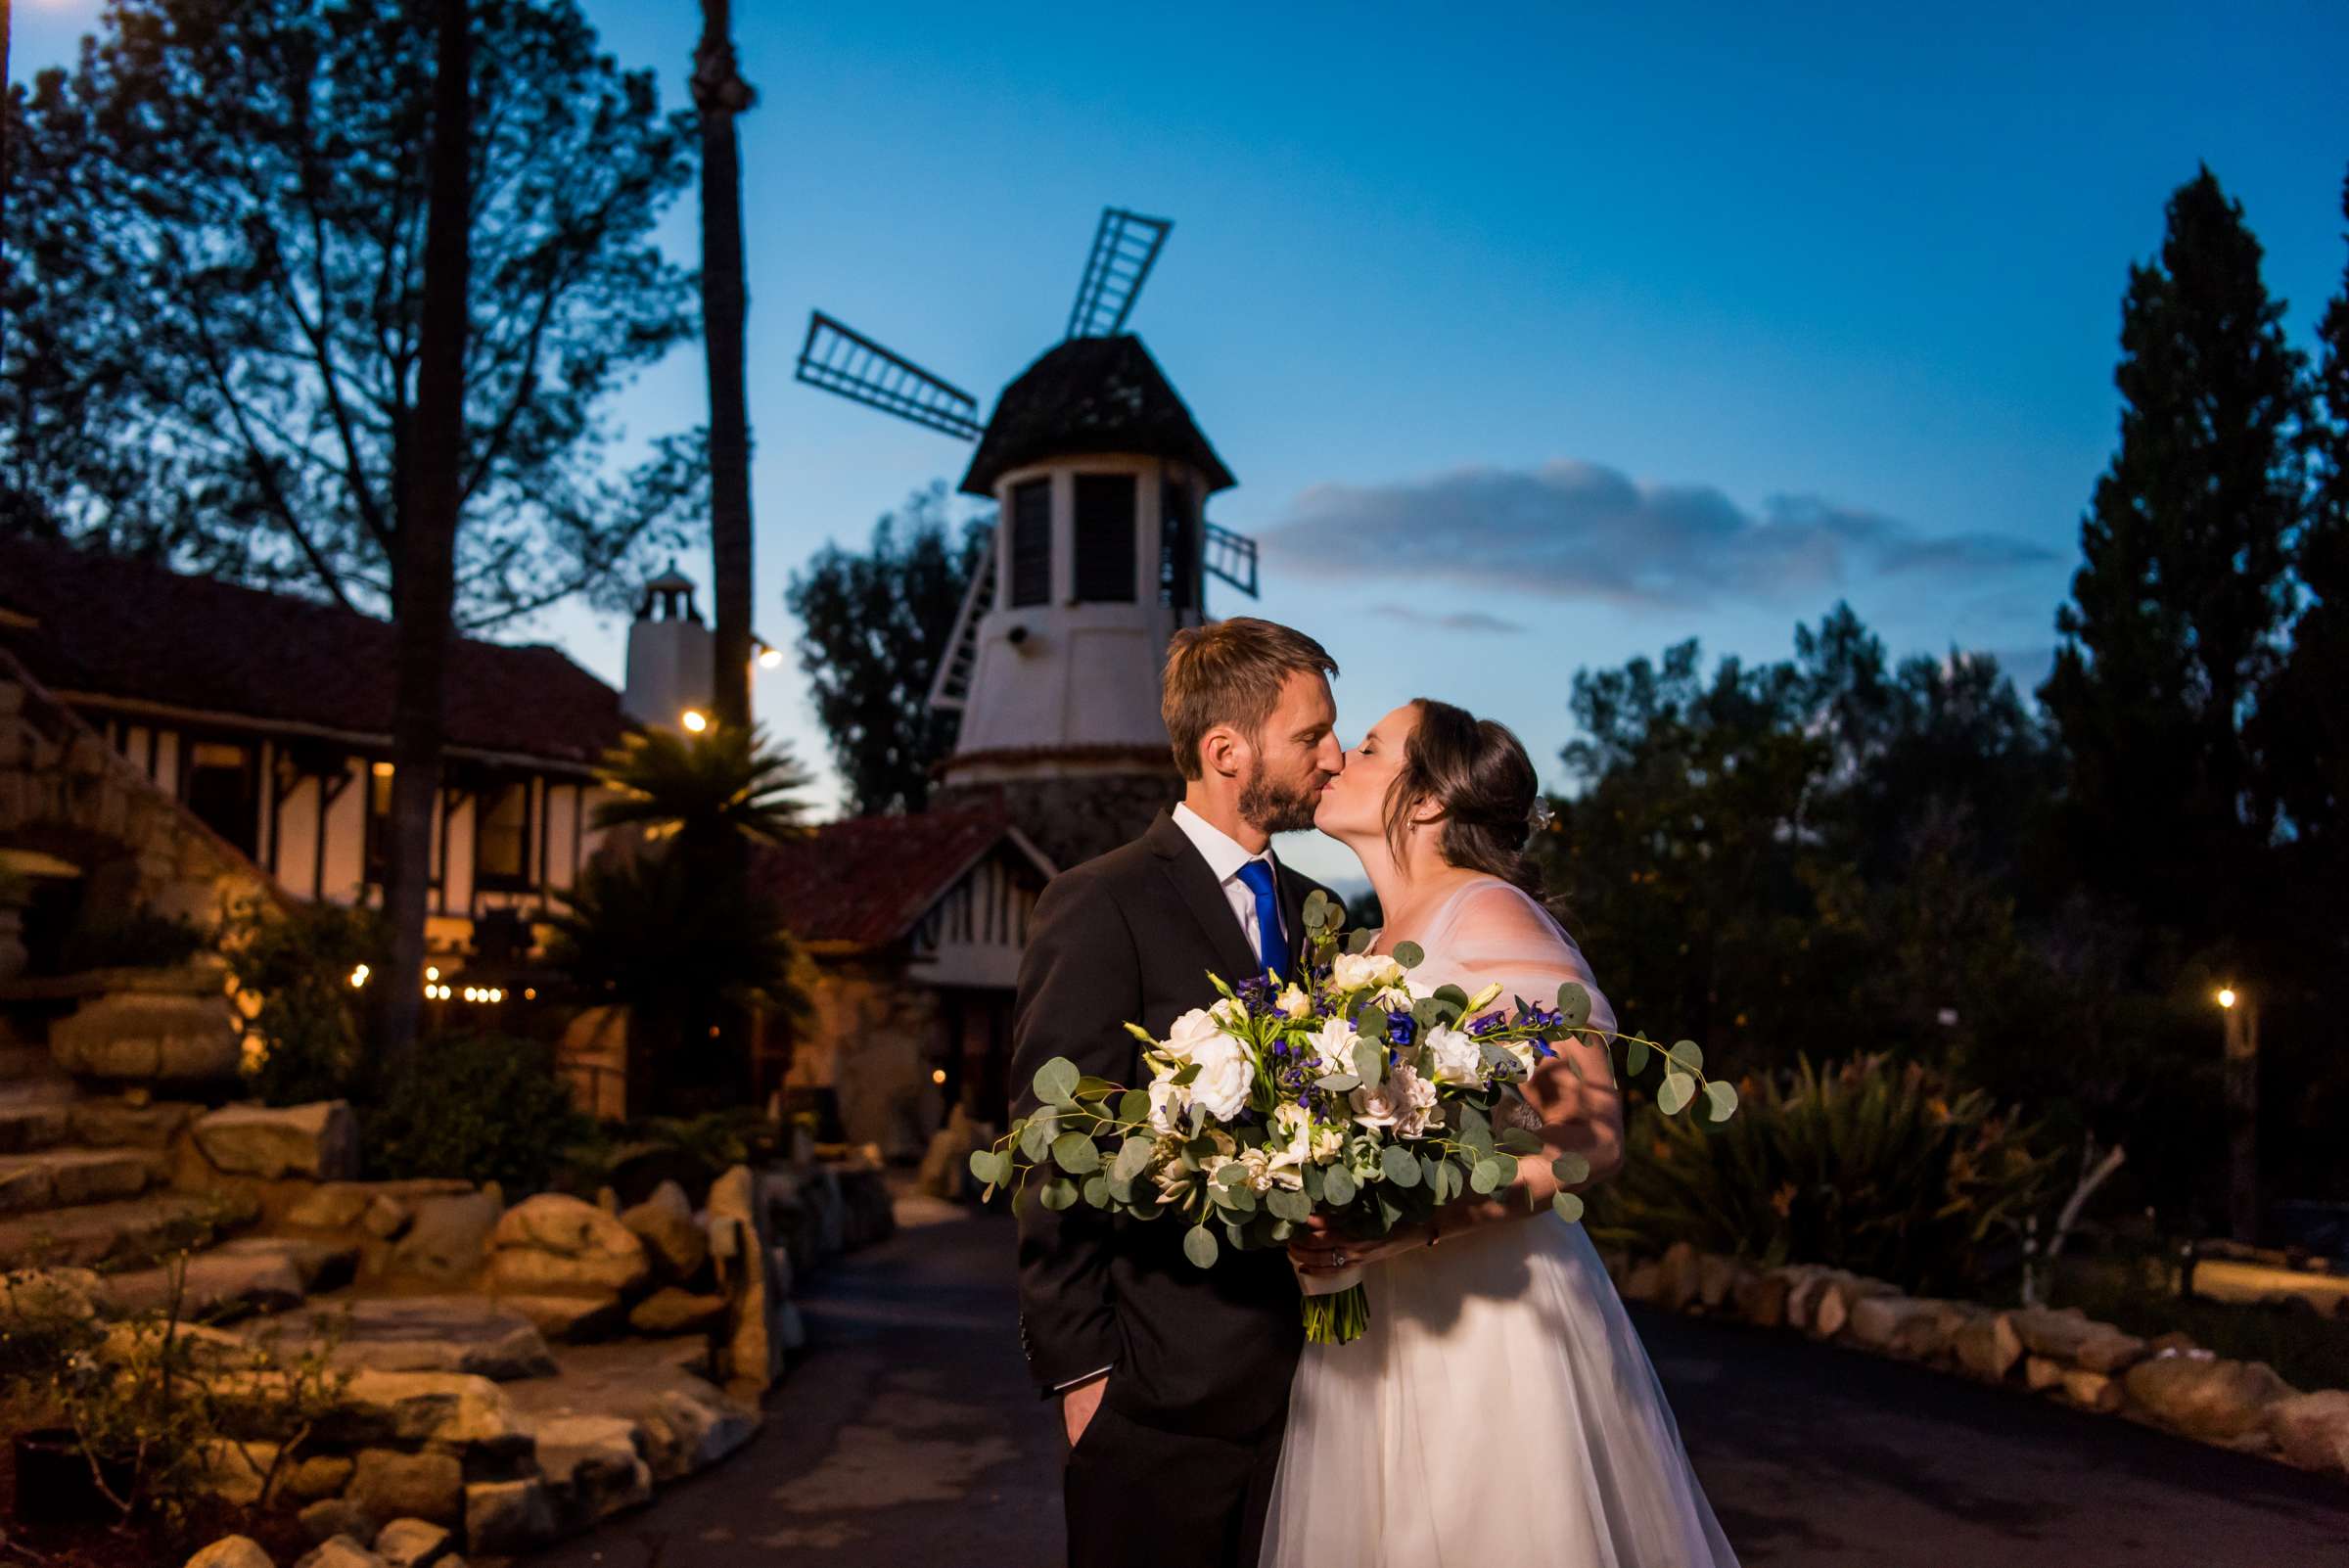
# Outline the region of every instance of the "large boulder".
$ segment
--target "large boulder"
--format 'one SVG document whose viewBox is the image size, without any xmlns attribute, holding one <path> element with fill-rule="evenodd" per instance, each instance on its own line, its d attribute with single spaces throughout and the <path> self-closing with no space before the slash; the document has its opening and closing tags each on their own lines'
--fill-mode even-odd
<svg viewBox="0 0 2349 1568">
<path fill-rule="evenodd" d="M 674 1283 L 692 1280 L 708 1262 L 708 1242 L 683 1189 L 672 1181 L 663 1181 L 647 1201 L 622 1211 L 620 1222 L 639 1237 L 662 1277 Z"/>
<path fill-rule="evenodd" d="M 1978 1317 L 1959 1328 L 1954 1338 L 1954 1350 L 1962 1368 L 1975 1377 L 1994 1382 L 2003 1380 L 2026 1352 L 2007 1313 L 1992 1313 Z"/>
<path fill-rule="evenodd" d="M 554 1533 L 554 1514 L 543 1481 L 532 1479 L 474 1483 L 465 1487 L 465 1533 L 470 1553 L 518 1553 L 548 1541 Z"/>
<path fill-rule="evenodd" d="M 193 1126 L 197 1145 L 215 1170 L 270 1179 L 294 1175 L 319 1180 L 345 1180 L 356 1176 L 358 1164 L 358 1128 L 348 1103 L 336 1100 L 287 1107 L 237 1104 L 204 1115 Z"/>
<path fill-rule="evenodd" d="M 488 1240 L 501 1215 L 501 1203 L 495 1192 L 482 1191 L 459 1195 L 422 1198 L 416 1201 L 409 1228 L 390 1251 L 385 1266 L 388 1271 L 444 1281 L 468 1280 L 480 1273 L 488 1257 Z"/>
<path fill-rule="evenodd" d="M 549 1193 L 534 1196 L 507 1211 L 490 1232 L 492 1281 L 500 1291 L 605 1298 L 630 1295 L 650 1279 L 651 1267 L 643 1242 L 620 1219 L 575 1197 Z"/>
<path fill-rule="evenodd" d="M 502 1309 L 526 1318 L 546 1341 L 570 1344 L 589 1343 L 612 1338 L 623 1331 L 628 1319 L 627 1304 L 616 1295 L 577 1296 L 499 1292 L 492 1300 Z"/>
<path fill-rule="evenodd" d="M 2349 1391 L 2327 1390 L 2279 1398 L 2268 1409 L 2267 1430 L 2285 1458 L 2302 1467 L 2349 1475 Z"/>
<path fill-rule="evenodd" d="M 392 1520 L 376 1537 L 374 1548 L 389 1568 L 432 1568 L 448 1560 L 456 1545 L 449 1529 L 417 1517 Z"/>
<path fill-rule="evenodd" d="M 981 1146 L 981 1130 L 959 1103 L 950 1111 L 946 1123 L 932 1134 L 917 1174 L 916 1187 L 923 1195 L 954 1201 L 964 1196 L 969 1178 L 968 1157 Z"/>
<path fill-rule="evenodd" d="M 221 1539 L 201 1549 L 186 1561 L 184 1568 L 276 1568 L 267 1551 L 250 1537 L 238 1535 Z"/>
<path fill-rule="evenodd" d="M 1906 1297 L 1895 1294 L 1877 1294 L 1859 1299 L 1851 1308 L 1847 1337 L 1869 1349 L 1908 1360 L 1928 1360 L 1947 1350 L 1952 1330 L 1949 1304 L 1934 1299 Z"/>
<path fill-rule="evenodd" d="M 2294 1392 L 2267 1364 L 2180 1355 L 2141 1361 L 2127 1371 L 2124 1381 L 2130 1402 L 2163 1424 L 2188 1435 L 2223 1443 L 2236 1442 L 2264 1430 L 2270 1407 Z"/>
<path fill-rule="evenodd" d="M 431 1451 L 416 1453 L 387 1449 L 367 1449 L 358 1453 L 345 1498 L 377 1519 L 417 1518 L 451 1527 L 463 1522 L 463 1462 L 453 1453 Z"/>
<path fill-rule="evenodd" d="M 725 1323 L 729 1302 L 722 1294 L 696 1294 L 670 1284 L 635 1305 L 626 1318 L 630 1329 L 653 1338 L 705 1333 Z"/>
<path fill-rule="evenodd" d="M 131 1083 L 195 1084 L 234 1080 L 242 1061 L 242 1030 L 224 992 L 215 980 L 208 991 L 182 992 L 115 990 L 82 1002 L 74 1013 L 50 1025 L 48 1041 L 57 1066 L 77 1077 Z"/>
<path fill-rule="evenodd" d="M 326 1540 L 311 1551 L 297 1561 L 295 1568 L 386 1568 L 384 1559 L 361 1544 L 360 1539 L 345 1534 L 338 1534 Z"/>
<path fill-rule="evenodd" d="M 334 1364 L 345 1370 L 467 1373 L 500 1381 L 554 1375 L 557 1367 L 540 1333 L 527 1317 L 480 1296 L 365 1298 L 312 1314 L 288 1330 L 284 1324 L 271 1325 L 282 1342 L 300 1334 L 315 1342 L 334 1341 Z"/>
<path fill-rule="evenodd" d="M 614 1513 L 647 1502 L 652 1498 L 653 1474 L 640 1451 L 641 1433 L 638 1423 L 618 1415 L 566 1413 L 540 1418 L 535 1429 L 537 1464 L 565 1526 L 581 1529 Z"/>
<path fill-rule="evenodd" d="M 300 1304 L 306 1294 L 300 1270 L 283 1255 L 272 1253 L 211 1253 L 195 1254 L 180 1269 L 164 1267 L 114 1275 L 107 1286 L 114 1310 L 125 1315 L 166 1310 L 175 1298 L 184 1315 L 221 1321 L 257 1312 L 276 1313 Z"/>
<path fill-rule="evenodd" d="M 785 1351 L 776 1323 L 784 1302 L 784 1289 L 771 1261 L 772 1238 L 756 1173 L 739 1164 L 720 1176 L 712 1186 L 706 1208 L 712 1254 L 717 1261 L 731 1314 L 723 1336 L 728 1380 L 763 1390 L 781 1374 Z"/>
</svg>

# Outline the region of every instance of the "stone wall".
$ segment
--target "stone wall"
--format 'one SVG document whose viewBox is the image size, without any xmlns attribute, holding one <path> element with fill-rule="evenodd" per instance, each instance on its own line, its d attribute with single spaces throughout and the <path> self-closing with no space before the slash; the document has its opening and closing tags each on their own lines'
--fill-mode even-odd
<svg viewBox="0 0 2349 1568">
<path fill-rule="evenodd" d="M 930 1078 L 946 1049 L 937 995 L 929 987 L 907 983 L 900 967 L 883 962 L 844 959 L 821 961 L 810 992 L 813 1019 L 794 1040 L 788 1087 L 832 1087 L 837 1097 L 846 1141 L 851 1145 L 877 1144 L 891 1160 L 918 1159 L 944 1116 L 943 1096 Z"/>
<path fill-rule="evenodd" d="M 1170 808 L 1182 798 L 1183 781 L 1171 762 L 1162 770 L 1042 777 L 974 784 L 947 783 L 931 797 L 937 809 L 998 807 L 1007 810 L 1013 821 L 1059 868 L 1067 869 L 1139 837 L 1160 810 Z"/>
<path fill-rule="evenodd" d="M 1886 1282 L 1821 1267 L 1794 1265 L 1766 1270 L 1679 1243 L 1659 1258 L 1638 1263 L 1609 1255 L 1606 1264 L 1624 1299 L 1679 1313 L 1725 1316 L 1933 1366 L 2099 1414 L 2114 1414 L 2241 1452 L 2270 1455 L 2302 1467 L 2349 1478 L 2349 1390 L 2297 1391 L 2264 1363 L 2228 1360 L 2178 1333 L 2147 1341 L 2072 1310 L 1998 1309 L 1971 1302 L 1910 1297 Z"/>
<path fill-rule="evenodd" d="M 0 649 L 0 845 L 45 851 L 83 867 L 87 897 L 113 909 L 142 906 L 207 925 L 230 903 L 258 897 L 277 898 L 275 884 L 250 860 L 188 813 L 28 675 L 11 655 Z"/>
</svg>

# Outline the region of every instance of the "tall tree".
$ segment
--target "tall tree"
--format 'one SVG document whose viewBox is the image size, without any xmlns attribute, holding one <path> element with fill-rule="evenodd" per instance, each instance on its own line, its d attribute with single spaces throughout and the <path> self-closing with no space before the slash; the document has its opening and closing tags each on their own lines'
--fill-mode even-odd
<svg viewBox="0 0 2349 1568">
<path fill-rule="evenodd" d="M 402 610 L 400 532 L 426 445 L 419 430 L 435 12 L 410 0 L 116 0 L 71 69 L 42 72 L 24 103 L 6 246 L 7 381 L 19 417 L 0 430 L 0 502 L 13 522 L 383 614 Z M 572 0 L 476 0 L 471 8 L 473 96 L 470 337 L 463 364 L 454 619 L 466 630 L 494 626 L 575 594 L 624 609 L 633 578 L 691 538 L 703 482 L 698 434 L 655 438 L 630 473 L 616 473 L 610 395 L 695 330 L 691 283 L 655 244 L 654 228 L 692 173 L 693 124 L 660 109 L 651 74 L 619 71 Z"/>
<path fill-rule="evenodd" d="M 2306 410 L 2300 355 L 2283 341 L 2280 302 L 2270 299 L 2260 275 L 2261 248 L 2207 167 L 2172 196 L 2160 258 L 2131 269 L 2115 380 L 2122 396 L 2120 444 L 2082 524 L 2083 562 L 2056 623 L 2064 640 L 2041 696 L 2059 729 L 2071 770 L 2071 840 L 2093 884 L 2112 890 L 2194 952 L 2241 938 L 2259 909 L 2272 816 L 2263 806 L 2246 730 L 2275 658 L 2288 604 L 2287 546 L 2304 506 L 2298 433 Z"/>
<path fill-rule="evenodd" d="M 392 946 L 389 983 L 382 990 L 379 1052 L 394 1067 L 413 1045 L 421 1009 L 417 977 L 423 973 L 432 827 L 440 792 L 447 653 L 451 635 L 455 540 L 463 489 L 462 451 L 470 237 L 471 41 L 467 0 L 436 0 L 436 52 L 414 435 L 417 455 L 406 472 L 396 573 L 403 588 L 397 623 L 397 666 L 392 748 L 394 772 L 388 840 L 386 904 Z"/>
<path fill-rule="evenodd" d="M 901 511 L 881 517 L 862 555 L 828 545 L 791 579 L 785 601 L 803 624 L 797 650 L 834 757 L 859 812 L 919 811 L 928 801 L 931 767 L 950 752 L 957 728 L 953 716 L 929 708 L 929 691 L 993 520 L 986 516 L 951 522 L 946 488 L 942 481 L 910 496 Z"/>
<path fill-rule="evenodd" d="M 754 557 L 750 483 L 750 439 L 745 384 L 746 280 L 736 116 L 754 105 L 756 91 L 740 77 L 730 32 L 728 0 L 703 0 L 704 25 L 690 86 L 699 115 L 702 150 L 701 223 L 706 363 L 710 404 L 711 531 L 714 570 L 714 652 L 713 706 L 719 724 L 745 728 L 751 721 L 750 673 Z"/>
</svg>

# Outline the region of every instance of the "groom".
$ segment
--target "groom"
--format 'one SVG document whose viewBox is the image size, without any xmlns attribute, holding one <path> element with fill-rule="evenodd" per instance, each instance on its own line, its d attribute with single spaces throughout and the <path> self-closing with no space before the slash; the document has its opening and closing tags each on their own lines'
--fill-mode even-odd
<svg viewBox="0 0 2349 1568">
<path fill-rule="evenodd" d="M 1122 1026 L 1130 1020 L 1163 1038 L 1176 1016 L 1216 1001 L 1208 971 L 1234 983 L 1271 968 L 1290 978 L 1304 939 L 1302 904 L 1316 885 L 1272 858 L 1269 835 L 1311 826 L 1320 791 L 1343 766 L 1328 680 L 1337 668 L 1317 642 L 1288 627 L 1244 617 L 1175 633 L 1164 670 L 1162 711 L 1186 794 L 1137 840 L 1059 875 L 1040 897 L 1019 979 L 1014 1039 L 1015 1116 L 1037 1109 L 1030 1081 L 1046 1060 L 1064 1055 L 1084 1073 L 1132 1086 L 1142 1082 L 1138 1045 Z M 1296 1287 L 1284 1253 L 1228 1250 L 1210 1270 L 1191 1266 L 1180 1249 L 1187 1221 L 1171 1215 L 1146 1223 L 1078 1206 L 1054 1214 L 1031 1199 L 1018 1207 L 1023 1349 L 1042 1393 L 1057 1400 L 1070 1446 L 1064 1483 L 1070 1568 L 1255 1568 L 1302 1335 Z"/>
</svg>

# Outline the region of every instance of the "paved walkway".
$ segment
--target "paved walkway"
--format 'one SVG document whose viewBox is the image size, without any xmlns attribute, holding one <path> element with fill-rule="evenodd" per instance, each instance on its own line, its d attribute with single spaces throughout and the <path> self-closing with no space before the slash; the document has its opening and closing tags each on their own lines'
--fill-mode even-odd
<svg viewBox="0 0 2349 1568">
<path fill-rule="evenodd" d="M 2214 1568 L 2349 1564 L 2349 1486 L 1902 1364 L 1736 1326 L 1644 1314 L 1639 1319 L 1703 1480 L 1744 1563 L 1831 1568 Z M 655 1505 L 533 1561 L 532 1568 L 1043 1568 L 1061 1561 L 1057 1443 L 1016 1352 L 1008 1222 L 919 1206 L 905 1212 L 920 1223 L 817 1277 L 806 1305 L 814 1344 L 774 1397 L 767 1429 L 748 1450 L 712 1472 L 665 1492 Z"/>
</svg>

